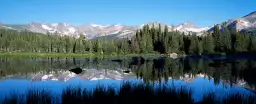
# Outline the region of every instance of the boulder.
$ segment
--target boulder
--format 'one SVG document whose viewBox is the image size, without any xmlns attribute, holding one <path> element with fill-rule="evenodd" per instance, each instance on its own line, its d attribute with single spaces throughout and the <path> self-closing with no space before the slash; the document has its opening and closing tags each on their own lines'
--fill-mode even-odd
<svg viewBox="0 0 256 104">
<path fill-rule="evenodd" d="M 169 53 L 169 57 L 174 59 L 178 58 L 178 54 L 176 53 Z"/>
<path fill-rule="evenodd" d="M 83 71 L 82 68 L 78 67 L 68 70 L 76 74 L 79 74 Z"/>
<path fill-rule="evenodd" d="M 130 73 L 130 71 L 128 70 L 126 70 L 122 72 L 126 73 Z"/>
</svg>

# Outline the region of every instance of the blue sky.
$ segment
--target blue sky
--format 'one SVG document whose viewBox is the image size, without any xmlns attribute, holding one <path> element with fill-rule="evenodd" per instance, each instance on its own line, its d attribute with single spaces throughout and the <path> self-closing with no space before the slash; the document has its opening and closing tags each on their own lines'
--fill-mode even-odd
<svg viewBox="0 0 256 104">
<path fill-rule="evenodd" d="M 139 25 L 144 23 L 157 21 L 175 25 L 184 22 L 191 22 L 199 26 L 206 26 L 216 24 L 224 21 L 229 19 L 241 17 L 254 11 L 256 11 L 256 0 L 1 0 L 0 7 L 0 22 L 11 24 L 15 23 L 16 24 L 28 23 L 33 21 L 36 22 L 44 22 L 49 23 L 64 22 L 69 23 L 74 25 L 78 25 L 90 23 L 103 24 L 114 24 L 119 23 L 129 25 Z"/>
</svg>

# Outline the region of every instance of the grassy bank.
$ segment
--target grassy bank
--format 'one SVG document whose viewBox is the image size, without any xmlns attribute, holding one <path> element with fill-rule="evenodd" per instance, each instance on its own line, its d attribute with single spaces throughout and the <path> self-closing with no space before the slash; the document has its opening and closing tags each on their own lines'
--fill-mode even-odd
<svg viewBox="0 0 256 104">
<path fill-rule="evenodd" d="M 94 58 L 109 58 L 114 57 L 112 58 L 121 57 L 131 57 L 138 56 L 147 57 L 151 57 L 164 56 L 164 54 L 107 54 L 91 53 L 27 53 L 13 52 L 9 52 L 7 53 L 0 53 L 0 57 L 28 57 L 35 58 L 39 57 L 42 58 L 47 57 L 45 58 L 54 57 L 64 57 L 62 58 L 69 57 L 77 57 Z"/>
<path fill-rule="evenodd" d="M 44 90 L 29 90 L 25 95 L 21 95 L 13 94 L 11 96 L 3 98 L 0 102 L 2 104 L 61 104 L 104 104 L 161 104 L 165 103 L 182 104 L 196 104 L 194 103 L 203 104 L 216 104 L 214 103 L 223 104 L 254 104 L 256 100 L 255 97 L 250 96 L 246 96 L 242 94 L 236 93 L 237 94 L 228 95 L 221 99 L 216 97 L 213 93 L 205 94 L 202 101 L 198 102 L 194 102 L 192 95 L 193 91 L 184 87 L 176 88 L 171 87 L 166 85 L 160 88 L 156 88 L 151 85 L 145 84 L 137 84 L 125 83 L 117 90 L 111 87 L 107 86 L 98 86 L 92 91 L 84 89 L 73 87 L 69 87 L 63 90 L 62 95 L 59 97 L 48 91 Z"/>
</svg>

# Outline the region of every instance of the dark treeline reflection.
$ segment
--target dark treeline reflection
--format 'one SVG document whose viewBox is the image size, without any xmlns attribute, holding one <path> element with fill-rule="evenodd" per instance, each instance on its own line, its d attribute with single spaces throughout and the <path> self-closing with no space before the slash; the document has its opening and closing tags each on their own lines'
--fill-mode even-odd
<svg viewBox="0 0 256 104">
<path fill-rule="evenodd" d="M 254 87 L 256 84 L 256 80 L 254 80 L 256 77 L 256 61 L 254 60 L 238 59 L 240 60 L 221 60 L 201 59 L 203 58 L 197 59 L 191 58 L 179 59 L 175 60 L 168 58 L 158 58 L 160 59 L 155 59 L 151 61 L 146 61 L 145 63 L 138 65 L 134 65 L 130 66 L 137 76 L 147 82 L 152 81 L 159 81 L 164 79 L 166 82 L 169 78 L 176 79 L 180 79 L 181 77 L 185 77 L 185 75 L 190 75 L 192 78 L 199 74 L 204 74 L 206 78 L 214 78 L 214 82 L 215 84 L 219 84 L 221 80 L 224 84 L 228 84 L 232 85 L 238 83 L 238 81 L 244 80 L 250 87 Z"/>
<path fill-rule="evenodd" d="M 227 60 L 229 59 L 221 60 L 215 60 L 203 58 L 185 58 L 173 59 L 161 57 L 162 58 L 150 58 L 132 57 L 134 58 L 116 59 L 106 59 L 88 58 L 84 59 L 64 58 L 50 58 L 20 59 L 0 58 L 0 78 L 7 77 L 13 75 L 18 75 L 26 77 L 28 75 L 36 73 L 46 73 L 54 71 L 57 72 L 62 70 L 67 72 L 70 68 L 79 67 L 86 69 L 95 69 L 100 70 L 104 69 L 115 70 L 127 70 L 131 71 L 134 76 L 136 76 L 146 82 L 159 81 L 167 81 L 171 78 L 173 79 L 177 79 L 184 78 L 187 74 L 191 78 L 195 78 L 199 74 L 205 75 L 204 77 L 209 79 L 214 78 L 214 83 L 219 85 L 221 81 L 222 82 L 227 85 L 231 85 L 232 86 L 236 84 L 240 81 L 246 82 L 247 87 L 255 89 L 254 87 L 256 84 L 256 60 L 250 59 L 237 59 Z"/>
</svg>

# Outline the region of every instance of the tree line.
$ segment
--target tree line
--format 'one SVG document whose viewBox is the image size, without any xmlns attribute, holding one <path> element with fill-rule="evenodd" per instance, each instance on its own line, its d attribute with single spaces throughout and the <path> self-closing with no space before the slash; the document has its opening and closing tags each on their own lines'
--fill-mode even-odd
<svg viewBox="0 0 256 104">
<path fill-rule="evenodd" d="M 192 54 L 209 54 L 224 53 L 228 54 L 246 52 L 256 52 L 256 38 L 255 34 L 251 33 L 241 32 L 237 31 L 233 28 L 223 27 L 220 30 L 219 26 L 214 26 L 212 30 L 213 31 L 206 32 L 200 35 L 198 35 L 194 33 L 185 34 L 178 31 L 174 31 L 170 32 L 169 33 L 167 25 L 162 31 L 160 24 L 157 29 L 156 27 L 151 28 L 150 29 L 148 25 L 145 25 L 142 30 L 137 31 L 135 37 L 131 39 L 132 46 L 135 51 L 135 52 L 142 53 L 149 53 L 154 52 L 165 53 L 169 53 Z"/>
<path fill-rule="evenodd" d="M 154 26 L 145 25 L 142 29 L 138 30 L 132 38 L 116 39 L 112 40 L 102 39 L 98 39 L 88 40 L 84 35 L 80 35 L 78 39 L 72 36 L 63 36 L 56 34 L 58 33 L 52 34 L 48 33 L 47 35 L 43 34 L 26 31 L 21 31 L 2 29 L 0 31 L 0 52 L 31 52 L 54 53 L 91 53 L 110 54 L 145 53 L 143 54 L 152 53 L 168 53 L 191 54 L 209 54 L 224 53 L 228 54 L 244 52 L 256 52 L 256 37 L 253 33 L 239 32 L 234 29 L 225 27 L 219 28 L 219 26 L 215 26 L 211 32 L 206 32 L 199 36 L 194 33 L 185 34 L 178 31 L 168 31 L 168 27 L 166 26 L 163 28 L 159 23 L 159 26 Z"/>
</svg>

